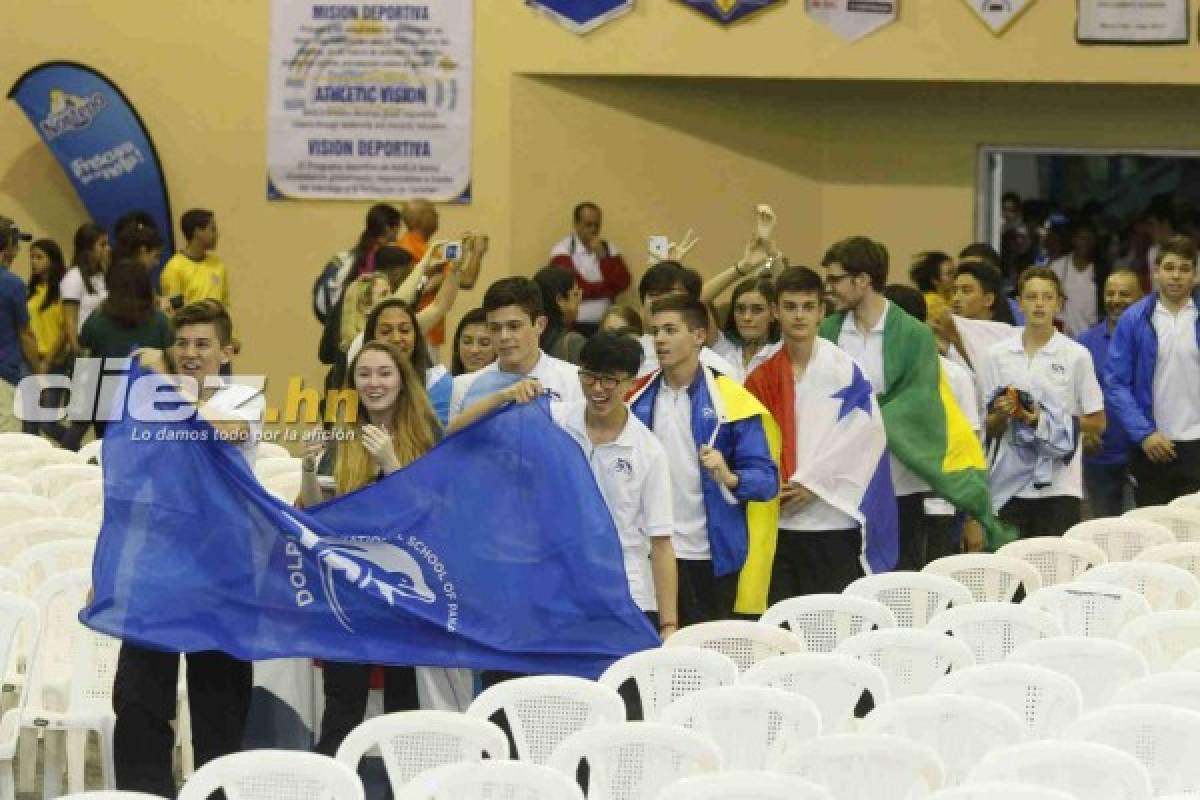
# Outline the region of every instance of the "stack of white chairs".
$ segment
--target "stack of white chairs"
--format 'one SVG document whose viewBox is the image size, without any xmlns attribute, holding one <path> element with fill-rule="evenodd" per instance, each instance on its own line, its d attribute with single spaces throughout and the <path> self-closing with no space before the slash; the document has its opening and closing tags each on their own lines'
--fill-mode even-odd
<svg viewBox="0 0 1200 800">
<path fill-rule="evenodd" d="M 1026 596 L 1041 587 L 1041 580 L 1036 569 L 1023 560 L 997 554 L 975 553 L 948 556 L 934 560 L 924 567 L 923 572 L 950 578 L 961 583 L 969 589 L 976 602 L 1011 602 L 1021 589 Z"/>
<path fill-rule="evenodd" d="M 0 590 L 0 669 L 5 669 L 16 657 L 21 641 L 28 642 L 31 650 L 36 652 L 40 629 L 40 616 L 36 605 L 14 592 Z M 15 796 L 15 780 L 13 766 L 18 747 L 21 719 L 25 711 L 28 694 L 28 685 L 24 682 L 18 689 L 17 696 L 13 699 L 12 708 L 5 710 L 5 704 L 0 706 L 0 800 L 12 800 Z"/>
<path fill-rule="evenodd" d="M 1177 542 L 1200 543 L 1200 508 L 1169 506 L 1151 506 L 1134 509 L 1124 514 L 1124 518 L 1147 520 L 1162 525 L 1171 531 Z"/>
</svg>

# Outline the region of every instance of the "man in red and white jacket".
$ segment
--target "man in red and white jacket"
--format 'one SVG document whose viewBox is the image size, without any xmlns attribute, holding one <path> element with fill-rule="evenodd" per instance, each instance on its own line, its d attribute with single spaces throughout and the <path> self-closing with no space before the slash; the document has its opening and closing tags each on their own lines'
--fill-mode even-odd
<svg viewBox="0 0 1200 800">
<path fill-rule="evenodd" d="M 573 213 L 574 232 L 551 249 L 550 264 L 573 273 L 583 294 L 575 326 L 585 336 L 595 332 L 615 297 L 630 285 L 631 277 L 627 265 L 614 246 L 600 238 L 602 212 L 594 202 L 583 202 L 576 206 Z"/>
</svg>

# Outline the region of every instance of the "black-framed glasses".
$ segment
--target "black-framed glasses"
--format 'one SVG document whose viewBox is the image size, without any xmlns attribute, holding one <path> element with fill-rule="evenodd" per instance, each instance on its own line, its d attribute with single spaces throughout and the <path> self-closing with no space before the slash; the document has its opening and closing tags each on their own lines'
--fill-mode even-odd
<svg viewBox="0 0 1200 800">
<path fill-rule="evenodd" d="M 579 372 L 579 377 L 582 385 L 589 387 L 598 384 L 602 389 L 609 390 L 613 390 L 620 384 L 623 379 L 612 375 L 601 374 L 581 369 Z"/>
</svg>

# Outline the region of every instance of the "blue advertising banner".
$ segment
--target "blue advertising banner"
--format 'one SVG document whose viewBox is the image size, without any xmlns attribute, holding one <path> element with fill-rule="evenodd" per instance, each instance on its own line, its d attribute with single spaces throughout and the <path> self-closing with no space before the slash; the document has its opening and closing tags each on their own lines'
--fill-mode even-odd
<svg viewBox="0 0 1200 800">
<path fill-rule="evenodd" d="M 586 33 L 615 18 L 631 10 L 633 6 L 633 0 L 526 0 L 527 4 L 544 13 L 573 32 L 581 34 Z"/>
<path fill-rule="evenodd" d="M 141 119 L 122 91 L 97 70 L 75 62 L 56 61 L 35 66 L 19 78 L 7 95 L 17 102 L 61 165 L 94 222 L 110 231 L 118 218 L 131 210 L 143 210 L 150 214 L 165 239 L 163 253 L 174 253 L 172 218 L 166 186 L 158 155 Z"/>
<path fill-rule="evenodd" d="M 722 24 L 729 24 L 768 7 L 779 4 L 783 0 L 680 0 L 686 5 L 711 17 Z"/>
</svg>

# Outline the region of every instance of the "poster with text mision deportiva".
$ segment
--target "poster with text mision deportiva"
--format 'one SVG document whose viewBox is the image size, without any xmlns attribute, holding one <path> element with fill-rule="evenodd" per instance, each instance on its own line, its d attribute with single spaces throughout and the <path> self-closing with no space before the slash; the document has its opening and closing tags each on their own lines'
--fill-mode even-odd
<svg viewBox="0 0 1200 800">
<path fill-rule="evenodd" d="M 470 193 L 473 23 L 473 0 L 432 0 L 403 3 L 321 3 L 308 0 L 272 0 L 268 120 L 268 197 L 272 199 L 401 199 L 422 197 L 437 201 L 468 201 Z"/>
</svg>

